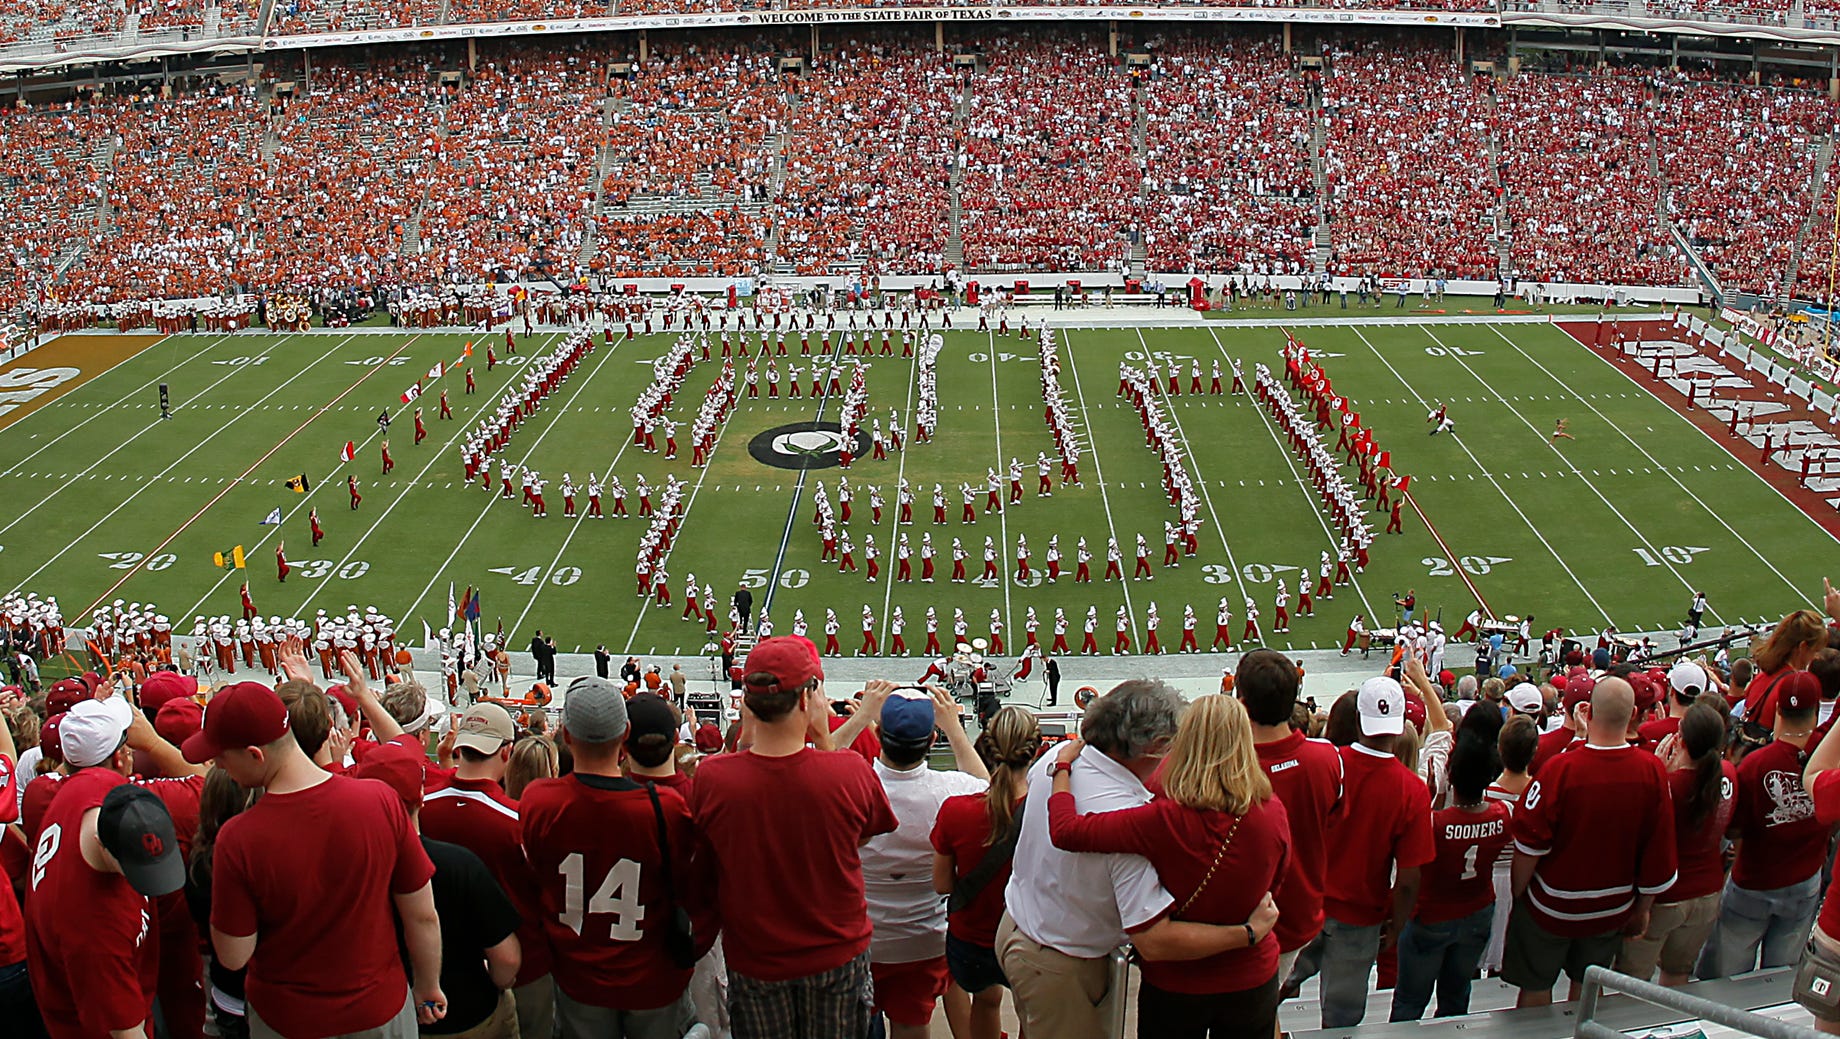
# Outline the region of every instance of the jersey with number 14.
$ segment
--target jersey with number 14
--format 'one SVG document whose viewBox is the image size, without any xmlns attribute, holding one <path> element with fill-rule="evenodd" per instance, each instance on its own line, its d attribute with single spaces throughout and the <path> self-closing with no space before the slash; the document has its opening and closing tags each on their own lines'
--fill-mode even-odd
<svg viewBox="0 0 1840 1039">
<path fill-rule="evenodd" d="M 537 884 L 544 929 L 554 953 L 553 972 L 557 984 L 571 999 L 590 1006 L 635 1011 L 667 1007 L 683 993 L 692 972 L 673 966 L 662 941 L 671 917 L 654 809 L 646 789 L 628 779 L 578 774 L 532 782 L 518 799 L 523 842 Z M 687 876 L 694 840 L 690 811 L 677 790 L 661 787 L 657 790 L 665 817 L 673 869 L 679 878 Z"/>
<path fill-rule="evenodd" d="M 1478 911 L 1494 902 L 1493 873 L 1496 861 L 1504 854 L 1511 840 L 1509 807 L 1501 801 L 1490 801 L 1481 813 L 1453 807 L 1434 812 L 1432 819 L 1436 859 L 1423 867 L 1420 891 L 1414 916 L 1426 924 L 1459 919 Z"/>
</svg>

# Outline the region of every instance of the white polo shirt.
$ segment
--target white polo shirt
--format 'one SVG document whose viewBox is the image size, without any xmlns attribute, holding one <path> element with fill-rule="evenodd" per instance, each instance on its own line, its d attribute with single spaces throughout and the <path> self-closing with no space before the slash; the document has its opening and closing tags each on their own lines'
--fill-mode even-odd
<svg viewBox="0 0 1840 1039">
<path fill-rule="evenodd" d="M 1048 754 L 1031 768 L 1023 822 L 1005 895 L 1008 911 L 1018 930 L 1035 942 L 1070 956 L 1087 959 L 1103 958 L 1126 939 L 1126 930 L 1146 924 L 1168 910 L 1173 901 L 1147 859 L 1135 854 L 1069 853 L 1051 844 L 1046 805 L 1053 788 L 1048 770 L 1054 758 Z M 1151 795 L 1132 772 L 1090 746 L 1076 761 L 1071 771 L 1072 790 L 1082 813 L 1114 811 L 1139 806 L 1151 800 Z"/>
<path fill-rule="evenodd" d="M 948 797 L 985 792 L 989 782 L 959 771 L 932 770 L 925 763 L 906 771 L 891 768 L 878 758 L 872 766 L 899 823 L 894 831 L 873 837 L 860 851 L 868 913 L 873 926 L 869 958 L 876 963 L 908 963 L 945 955 L 946 900 L 933 889 L 931 833 L 941 805 Z"/>
</svg>

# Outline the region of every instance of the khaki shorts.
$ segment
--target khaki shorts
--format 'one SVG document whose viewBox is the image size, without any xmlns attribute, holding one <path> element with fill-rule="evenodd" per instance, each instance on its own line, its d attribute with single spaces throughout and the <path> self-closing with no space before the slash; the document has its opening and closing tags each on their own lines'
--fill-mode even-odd
<svg viewBox="0 0 1840 1039">
<path fill-rule="evenodd" d="M 1551 991 L 1562 973 L 1580 985 L 1589 966 L 1611 966 L 1623 944 L 1620 933 L 1614 929 L 1601 934 L 1574 938 L 1555 935 L 1545 930 L 1533 917 L 1527 898 L 1523 896 L 1515 904 L 1510 914 L 1501 976 L 1506 983 L 1528 991 Z"/>
<path fill-rule="evenodd" d="M 1693 972 L 1699 956 L 1717 921 L 1720 907 L 1720 892 L 1714 892 L 1690 900 L 1654 905 L 1646 933 L 1642 937 L 1625 938 L 1616 960 L 1615 969 L 1642 980 L 1650 980 L 1658 964 L 1662 972 L 1675 975 L 1687 975 Z"/>
</svg>

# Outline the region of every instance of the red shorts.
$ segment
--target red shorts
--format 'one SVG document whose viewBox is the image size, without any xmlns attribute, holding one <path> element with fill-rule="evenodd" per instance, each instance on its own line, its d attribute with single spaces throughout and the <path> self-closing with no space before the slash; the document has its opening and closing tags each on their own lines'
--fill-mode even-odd
<svg viewBox="0 0 1840 1039">
<path fill-rule="evenodd" d="M 950 978 L 944 954 L 935 958 L 899 964 L 871 963 L 876 1008 L 898 1026 L 924 1026 L 929 1023 L 938 1000 L 944 995 Z"/>
</svg>

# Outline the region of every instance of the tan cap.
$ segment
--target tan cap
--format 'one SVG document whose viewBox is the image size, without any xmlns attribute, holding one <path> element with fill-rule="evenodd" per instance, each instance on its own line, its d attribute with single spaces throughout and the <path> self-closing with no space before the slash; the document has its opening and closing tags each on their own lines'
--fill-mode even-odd
<svg viewBox="0 0 1840 1039">
<path fill-rule="evenodd" d="M 494 703 L 479 703 L 471 707 L 460 716 L 456 724 L 457 733 L 456 745 L 474 750 L 483 754 L 493 754 L 515 739 L 515 726 L 512 718 L 506 709 Z"/>
</svg>

